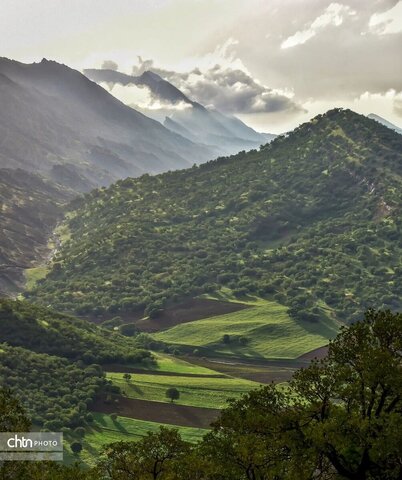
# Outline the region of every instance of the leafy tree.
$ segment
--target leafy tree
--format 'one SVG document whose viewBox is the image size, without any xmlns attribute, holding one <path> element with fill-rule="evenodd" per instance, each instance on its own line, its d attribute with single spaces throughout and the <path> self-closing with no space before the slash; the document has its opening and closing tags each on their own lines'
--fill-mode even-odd
<svg viewBox="0 0 402 480">
<path fill-rule="evenodd" d="M 396 479 L 402 476 L 402 457 L 400 447 L 402 441 L 402 314 L 393 314 L 389 311 L 375 312 L 371 310 L 366 315 L 364 320 L 342 330 L 335 340 L 330 344 L 328 357 L 321 361 L 315 361 L 311 366 L 296 373 L 292 386 L 295 392 L 306 403 L 299 405 L 300 415 L 306 423 L 306 427 L 302 431 L 304 439 L 303 445 L 307 444 L 312 445 L 316 452 L 329 462 L 342 478 L 353 479 Z"/>
<path fill-rule="evenodd" d="M 148 432 L 144 438 L 137 442 L 119 442 L 111 445 L 105 450 L 103 459 L 99 463 L 96 470 L 101 474 L 103 479 L 120 480 L 143 480 L 150 479 L 155 480 L 165 478 L 178 478 L 172 476 L 177 469 L 177 464 L 184 459 L 190 450 L 189 444 L 181 439 L 180 435 L 177 430 L 164 427 L 160 427 L 159 431 L 155 433 Z"/>
<path fill-rule="evenodd" d="M 71 443 L 70 447 L 71 451 L 75 454 L 79 454 L 82 451 L 83 447 L 81 443 L 77 441 L 75 441 Z"/>
<path fill-rule="evenodd" d="M 180 397 L 180 393 L 178 389 L 173 387 L 171 387 L 167 389 L 165 394 L 167 398 L 168 398 L 171 400 L 172 404 L 174 400 L 178 400 Z"/>
<path fill-rule="evenodd" d="M 129 382 L 130 381 L 132 376 L 130 376 L 132 375 L 128 373 L 124 373 L 123 376 L 124 380 L 127 382 Z"/>
</svg>

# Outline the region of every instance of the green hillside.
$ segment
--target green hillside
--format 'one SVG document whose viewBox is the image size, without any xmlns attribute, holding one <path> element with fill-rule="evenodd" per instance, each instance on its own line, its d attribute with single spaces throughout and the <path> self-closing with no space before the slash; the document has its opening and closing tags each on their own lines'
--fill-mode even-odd
<svg viewBox="0 0 402 480">
<path fill-rule="evenodd" d="M 0 342 L 0 383 L 2 387 L 10 389 L 22 403 L 35 426 L 51 430 L 59 430 L 64 427 L 76 427 L 85 423 L 88 418 L 88 408 L 97 393 L 107 385 L 102 370 L 93 366 L 86 367 L 69 362 L 65 358 L 35 353 L 19 347 L 12 347 Z"/>
<path fill-rule="evenodd" d="M 139 363 L 146 360 L 151 362 L 150 353 L 139 348 L 134 339 L 125 337 L 117 333 L 106 330 L 88 322 L 71 316 L 67 316 L 42 307 L 35 306 L 27 302 L 0 299 L 0 342 L 5 342 L 12 346 L 19 346 L 38 353 L 43 353 L 65 357 L 71 360 L 82 360 L 86 363 L 105 363 L 109 362 L 132 363 Z"/>
<path fill-rule="evenodd" d="M 195 296 L 228 287 L 239 297 L 250 293 L 286 305 L 293 319 L 308 326 L 329 318 L 346 322 L 356 319 L 368 306 L 399 308 L 401 298 L 402 260 L 401 235 L 402 137 L 376 122 L 347 110 L 336 109 L 321 115 L 260 149 L 217 160 L 191 169 L 120 181 L 109 188 L 96 190 L 72 204 L 69 218 L 66 223 L 71 235 L 58 253 L 51 271 L 27 296 L 61 310 L 93 315 L 113 315 L 120 312 L 156 316 L 165 306 Z"/>
<path fill-rule="evenodd" d="M 158 340 L 171 344 L 195 348 L 203 347 L 203 354 L 211 352 L 232 355 L 258 358 L 281 359 L 294 359 L 309 351 L 327 344 L 329 338 L 335 337 L 338 326 L 332 321 L 313 323 L 296 321 L 288 315 L 286 307 L 273 302 L 256 299 L 249 308 L 232 313 L 181 324 L 153 335 Z"/>
</svg>

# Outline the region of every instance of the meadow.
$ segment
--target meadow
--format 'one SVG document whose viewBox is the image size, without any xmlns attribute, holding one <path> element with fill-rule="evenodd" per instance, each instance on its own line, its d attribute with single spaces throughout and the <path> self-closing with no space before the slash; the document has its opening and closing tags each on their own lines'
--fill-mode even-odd
<svg viewBox="0 0 402 480">
<path fill-rule="evenodd" d="M 165 395 L 167 389 L 172 387 L 177 388 L 180 393 L 180 398 L 174 403 L 196 407 L 215 408 L 222 408 L 226 406 L 228 398 L 238 398 L 243 394 L 254 388 L 259 388 L 259 383 L 243 379 L 226 377 L 222 378 L 206 377 L 191 377 L 175 375 L 173 376 L 149 374 L 133 374 L 131 379 L 127 381 L 123 377 L 124 373 L 107 373 L 107 378 L 113 382 L 113 384 L 119 386 L 125 397 L 160 402 L 171 402 Z"/>
<path fill-rule="evenodd" d="M 276 302 L 257 298 L 249 299 L 245 301 L 249 304 L 249 308 L 226 314 L 181 324 L 164 331 L 154 334 L 155 339 L 174 345 L 190 347 L 195 349 L 200 347 L 204 349 L 203 354 L 215 354 L 260 359 L 295 359 L 305 353 L 327 344 L 329 339 L 335 336 L 339 326 L 330 320 L 323 322 L 313 322 L 296 320 L 288 315 L 286 307 Z"/>
</svg>

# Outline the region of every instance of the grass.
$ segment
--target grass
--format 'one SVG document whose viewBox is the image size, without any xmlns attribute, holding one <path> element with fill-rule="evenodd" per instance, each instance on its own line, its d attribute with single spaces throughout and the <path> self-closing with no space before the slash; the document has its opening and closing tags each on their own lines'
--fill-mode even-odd
<svg viewBox="0 0 402 480">
<path fill-rule="evenodd" d="M 162 424 L 119 416 L 114 422 L 109 415 L 100 413 L 93 413 L 94 419 L 93 425 L 82 440 L 83 450 L 78 458 L 86 465 L 92 465 L 99 459 L 99 453 L 104 445 L 115 442 L 122 441 L 136 441 L 142 438 L 149 432 L 156 432 Z M 207 431 L 206 429 L 185 427 L 179 427 L 168 425 L 164 426 L 178 429 L 184 440 L 194 443 L 200 439 Z M 69 453 L 65 454 L 65 463 L 71 463 L 77 460 L 77 457 Z"/>
<path fill-rule="evenodd" d="M 307 352 L 327 344 L 329 339 L 336 335 L 338 327 L 329 320 L 325 323 L 298 322 L 289 317 L 286 307 L 272 301 L 249 297 L 241 301 L 250 305 L 250 308 L 227 314 L 181 324 L 164 331 L 154 334 L 155 339 L 171 344 L 188 346 L 192 348 L 203 347 L 214 353 L 253 358 L 270 359 L 294 359 Z M 229 335 L 231 341 L 227 344 L 223 343 L 222 339 L 225 334 Z M 239 337 L 245 337 L 247 342 L 245 346 L 239 343 Z M 227 300 L 231 299 L 227 292 L 223 292 L 222 296 Z"/>
<path fill-rule="evenodd" d="M 187 362 L 181 359 L 176 358 L 168 355 L 157 352 L 152 352 L 157 361 L 157 366 L 146 367 L 136 366 L 137 368 L 144 369 L 144 371 L 148 370 L 162 372 L 177 374 L 209 375 L 208 376 L 214 375 L 219 376 L 219 372 L 197 365 Z"/>
<path fill-rule="evenodd" d="M 180 398 L 175 403 L 190 406 L 212 408 L 222 408 L 226 406 L 228 398 L 238 398 L 243 394 L 254 388 L 258 388 L 260 384 L 252 381 L 236 378 L 185 377 L 148 374 L 133 374 L 131 379 L 127 382 L 123 377 L 123 373 L 108 373 L 107 378 L 113 381 L 115 385 L 119 386 L 126 397 L 131 398 L 162 402 L 171 402 L 165 395 L 166 390 L 171 387 L 177 388 L 180 393 Z"/>
<path fill-rule="evenodd" d="M 34 287 L 38 280 L 45 278 L 50 269 L 48 267 L 44 266 L 40 266 L 38 267 L 30 268 L 25 270 L 26 288 L 26 290 L 30 290 Z"/>
</svg>

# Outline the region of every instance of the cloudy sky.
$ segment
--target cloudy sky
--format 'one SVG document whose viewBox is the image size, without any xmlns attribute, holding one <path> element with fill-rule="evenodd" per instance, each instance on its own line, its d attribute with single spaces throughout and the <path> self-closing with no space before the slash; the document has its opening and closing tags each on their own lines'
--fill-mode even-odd
<svg viewBox="0 0 402 480">
<path fill-rule="evenodd" d="M 348 107 L 362 113 L 376 113 L 402 127 L 402 0 L 341 0 L 337 2 L 315 0 L 112 0 L 2 0 L 0 22 L 1 55 L 25 62 L 38 61 L 44 57 L 65 63 L 77 69 L 111 67 L 123 72 L 137 75 L 148 69 L 158 72 L 174 84 L 193 100 L 237 116 L 259 130 L 276 133 L 287 130 L 316 115 L 336 106 Z M 144 89 L 132 86 L 114 86 L 112 93 L 127 103 L 141 107 L 159 108 Z"/>
</svg>

